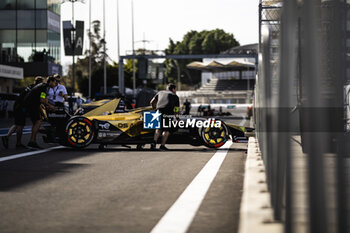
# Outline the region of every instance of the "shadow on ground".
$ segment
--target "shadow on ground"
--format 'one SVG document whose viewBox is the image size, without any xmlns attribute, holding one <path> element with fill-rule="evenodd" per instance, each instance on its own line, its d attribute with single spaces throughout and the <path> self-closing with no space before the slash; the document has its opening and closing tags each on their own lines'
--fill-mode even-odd
<svg viewBox="0 0 350 233">
<path fill-rule="evenodd" d="M 173 145 L 169 145 L 170 151 L 151 150 L 147 148 L 142 150 L 138 150 L 135 148 L 120 147 L 112 146 L 102 150 L 97 148 L 97 145 L 92 145 L 87 148 L 79 149 L 75 149 L 67 147 L 53 150 L 48 152 L 12 160 L 6 161 L 0 163 L 0 191 L 8 191 L 41 180 L 71 172 L 74 169 L 85 166 L 89 166 L 89 164 L 69 163 L 67 161 L 90 156 L 94 156 L 98 153 L 100 157 L 105 153 L 109 153 L 113 152 L 116 156 L 120 155 L 124 155 L 129 153 L 136 154 L 142 153 L 151 156 L 155 154 L 178 152 L 203 153 L 211 153 L 213 154 L 217 151 L 226 150 L 228 149 L 213 149 L 209 148 L 184 145 L 184 148 L 179 148 L 179 145 L 176 145 L 176 148 L 172 148 Z M 228 151 L 245 151 L 247 149 L 235 148 L 230 147 Z"/>
</svg>

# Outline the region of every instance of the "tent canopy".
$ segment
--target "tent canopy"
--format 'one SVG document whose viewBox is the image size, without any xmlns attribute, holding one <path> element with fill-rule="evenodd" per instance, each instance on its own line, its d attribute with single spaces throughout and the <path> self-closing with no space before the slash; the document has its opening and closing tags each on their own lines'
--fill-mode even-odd
<svg viewBox="0 0 350 233">
<path fill-rule="evenodd" d="M 220 61 L 220 62 L 214 60 L 208 63 L 200 62 L 196 61 L 191 63 L 187 65 L 187 68 L 192 69 L 204 71 L 213 72 L 236 71 L 251 71 L 255 70 L 255 65 L 254 63 L 241 61 L 229 60 L 225 62 Z"/>
</svg>

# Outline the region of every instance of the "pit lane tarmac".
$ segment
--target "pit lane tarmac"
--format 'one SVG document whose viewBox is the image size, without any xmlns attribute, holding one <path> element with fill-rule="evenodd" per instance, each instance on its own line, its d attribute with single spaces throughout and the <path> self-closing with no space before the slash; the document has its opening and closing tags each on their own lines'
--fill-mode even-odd
<svg viewBox="0 0 350 233">
<path fill-rule="evenodd" d="M 174 208 L 181 212 L 175 212 L 176 219 L 180 220 L 175 232 L 237 232 L 242 185 L 247 144 L 243 143 L 231 145 L 228 149 L 214 150 L 203 147 L 195 147 L 187 145 L 169 145 L 170 151 L 163 152 L 147 150 L 141 151 L 120 147 L 111 147 L 104 151 L 98 150 L 96 144 L 82 150 L 75 150 L 68 148 L 59 148 L 29 156 L 0 162 L 0 213 L 2 217 L 0 221 L 1 232 L 150 232 L 156 228 L 170 209 Z M 204 180 L 212 179 L 207 185 L 207 190 L 203 191 L 202 182 L 195 189 L 191 185 L 205 168 L 213 160 L 217 167 L 210 171 L 212 177 L 204 176 Z M 198 205 L 192 212 L 193 216 L 187 217 L 180 213 L 190 205 L 185 203 L 173 207 L 188 189 L 193 189 L 185 199 L 194 198 Z M 221 162 L 215 161 L 216 154 L 220 153 Z"/>
</svg>

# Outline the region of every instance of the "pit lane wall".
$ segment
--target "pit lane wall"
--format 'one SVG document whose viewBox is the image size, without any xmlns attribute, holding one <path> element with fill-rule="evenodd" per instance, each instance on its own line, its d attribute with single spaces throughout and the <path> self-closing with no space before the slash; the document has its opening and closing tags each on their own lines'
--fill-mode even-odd
<svg viewBox="0 0 350 233">
<path fill-rule="evenodd" d="M 250 233 L 254 232 L 267 233 L 281 233 L 284 231 L 282 223 L 274 222 L 274 217 L 273 210 L 271 206 L 271 200 L 266 181 L 266 177 L 265 168 L 259 147 L 258 140 L 254 137 L 250 137 L 248 144 L 248 151 L 245 168 L 245 175 L 243 187 L 243 192 L 240 211 L 239 233 Z"/>
</svg>

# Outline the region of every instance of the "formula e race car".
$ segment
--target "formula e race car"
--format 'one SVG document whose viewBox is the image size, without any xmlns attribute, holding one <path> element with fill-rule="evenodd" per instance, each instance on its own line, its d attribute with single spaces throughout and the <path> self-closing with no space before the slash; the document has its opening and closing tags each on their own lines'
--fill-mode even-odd
<svg viewBox="0 0 350 233">
<path fill-rule="evenodd" d="M 100 149 L 105 148 L 107 144 L 128 145 L 137 145 L 137 149 L 141 149 L 147 144 L 152 143 L 155 129 L 149 129 L 145 128 L 144 120 L 145 114 L 153 111 L 151 107 L 145 107 L 134 109 L 130 111 L 120 112 L 121 106 L 125 106 L 120 99 L 114 99 L 90 111 L 83 115 L 78 115 L 70 117 L 62 128 L 63 132 L 59 134 L 60 136 L 59 143 L 75 148 L 82 148 L 92 144 L 99 144 Z M 195 146 L 205 145 L 210 148 L 220 148 L 230 137 L 236 142 L 248 140 L 245 133 L 253 131 L 253 129 L 225 123 L 217 119 L 193 118 L 184 118 L 180 117 L 174 121 L 180 124 L 168 123 L 173 125 L 171 134 L 168 139 L 167 144 L 189 144 Z M 179 123 L 180 121 L 189 122 L 188 125 Z"/>
</svg>

